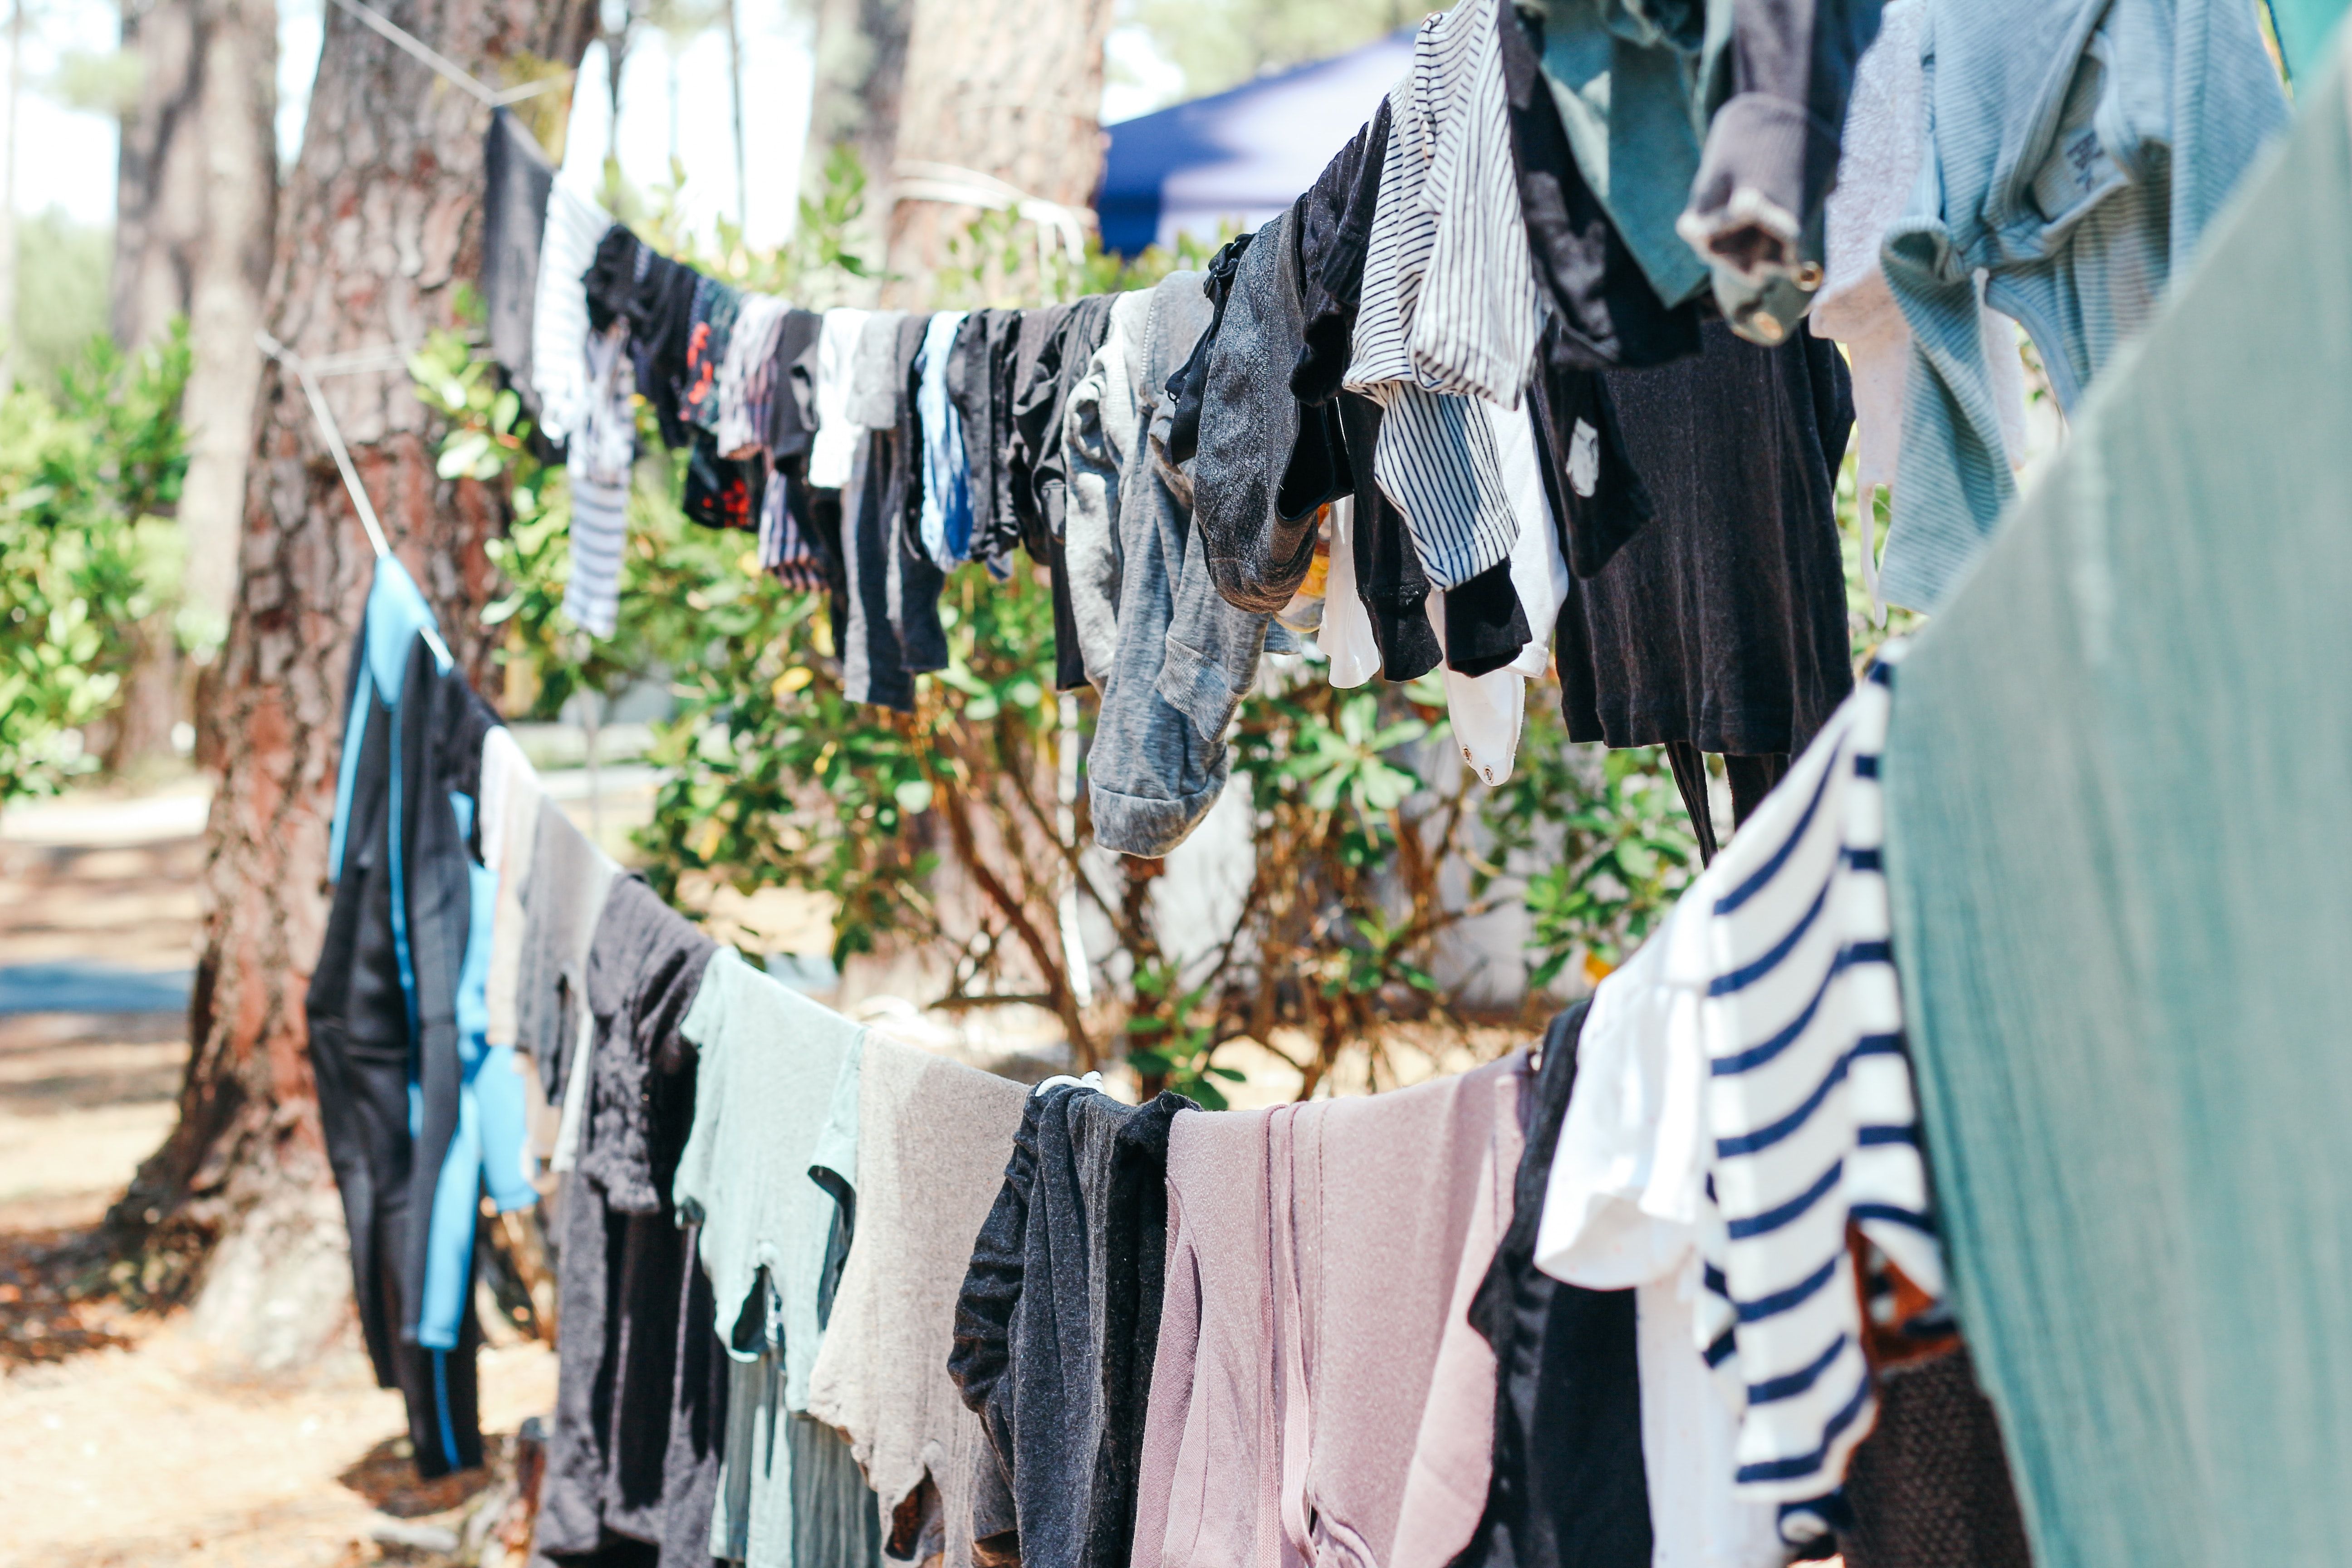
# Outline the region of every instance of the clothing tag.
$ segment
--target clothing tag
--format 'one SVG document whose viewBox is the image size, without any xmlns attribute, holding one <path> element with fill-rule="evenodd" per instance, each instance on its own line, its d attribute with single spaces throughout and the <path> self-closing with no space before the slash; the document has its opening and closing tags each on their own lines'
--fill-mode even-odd
<svg viewBox="0 0 2352 1568">
<path fill-rule="evenodd" d="M 2095 121 L 2105 91 L 2106 67 L 2095 41 L 2078 63 L 2068 90 L 2050 153 L 2034 174 L 2032 186 L 2033 200 L 2045 219 L 2054 226 L 2077 217 L 2106 192 L 2126 184 L 2128 178 L 2105 144 Z"/>
<path fill-rule="evenodd" d="M 1567 468 L 1570 487 L 1580 497 L 1591 498 L 1597 489 L 1599 458 L 1597 428 L 1580 416 L 1573 428 Z"/>
</svg>

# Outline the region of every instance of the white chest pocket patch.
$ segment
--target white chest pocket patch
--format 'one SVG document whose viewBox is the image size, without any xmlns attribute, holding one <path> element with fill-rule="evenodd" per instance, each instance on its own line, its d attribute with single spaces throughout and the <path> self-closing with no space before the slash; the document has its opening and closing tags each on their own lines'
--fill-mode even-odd
<svg viewBox="0 0 2352 1568">
<path fill-rule="evenodd" d="M 1576 495 L 1587 498 L 1593 496 L 1597 488 L 1599 458 L 1597 428 L 1580 416 L 1573 428 L 1567 468 L 1570 483 Z"/>
</svg>

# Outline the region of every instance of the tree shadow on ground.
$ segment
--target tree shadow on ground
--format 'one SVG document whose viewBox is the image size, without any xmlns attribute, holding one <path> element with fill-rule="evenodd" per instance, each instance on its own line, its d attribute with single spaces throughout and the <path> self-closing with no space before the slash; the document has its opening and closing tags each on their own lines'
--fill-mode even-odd
<svg viewBox="0 0 2352 1568">
<path fill-rule="evenodd" d="M 455 1510 L 492 1483 L 510 1438 L 501 1435 L 485 1434 L 485 1466 L 453 1473 L 430 1481 L 418 1479 L 407 1437 L 394 1437 L 378 1443 L 337 1478 L 341 1483 L 364 1499 L 380 1512 L 395 1519 L 414 1520 Z"/>
<path fill-rule="evenodd" d="M 0 1231 L 0 1371 L 37 1364 L 53 1364 L 92 1351 L 128 1346 L 134 1342 L 122 1331 L 124 1312 L 109 1288 L 107 1246 L 100 1233 L 87 1228 Z"/>
</svg>

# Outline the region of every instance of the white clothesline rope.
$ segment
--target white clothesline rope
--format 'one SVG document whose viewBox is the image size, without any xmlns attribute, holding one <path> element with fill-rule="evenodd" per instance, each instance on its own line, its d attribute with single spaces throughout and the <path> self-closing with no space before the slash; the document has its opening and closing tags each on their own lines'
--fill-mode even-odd
<svg viewBox="0 0 2352 1568">
<path fill-rule="evenodd" d="M 338 424 L 320 388 L 311 364 L 264 330 L 256 330 L 256 341 L 262 352 L 294 374 L 300 382 L 315 420 L 333 457 L 349 496 L 378 560 L 391 558 L 393 553 L 378 516 L 352 463 Z M 435 627 L 426 625 L 421 632 L 445 668 L 454 660 Z M 366 354 L 389 353 L 387 348 L 333 357 L 339 362 L 349 362 Z M 344 370 L 362 368 L 354 363 L 343 363 L 338 367 Z"/>
<path fill-rule="evenodd" d="M 352 461 L 336 421 L 325 400 L 310 364 L 266 331 L 257 331 L 256 340 L 264 353 L 293 373 L 300 382 L 315 419 L 335 461 L 352 502 L 378 559 L 393 553 L 377 515 Z"/>
<path fill-rule="evenodd" d="M 450 81 L 465 89 L 485 105 L 496 109 L 565 87 L 576 73 L 569 68 L 558 74 L 502 89 L 490 87 L 360 0 L 335 0 L 336 5 Z"/>
<path fill-rule="evenodd" d="M 1053 233 L 1074 265 L 1084 260 L 1086 230 L 1091 226 L 1092 214 L 1033 195 L 999 178 L 957 165 L 920 160 L 901 160 L 893 166 L 892 201 L 926 201 L 1013 213 L 1015 216 Z"/>
</svg>

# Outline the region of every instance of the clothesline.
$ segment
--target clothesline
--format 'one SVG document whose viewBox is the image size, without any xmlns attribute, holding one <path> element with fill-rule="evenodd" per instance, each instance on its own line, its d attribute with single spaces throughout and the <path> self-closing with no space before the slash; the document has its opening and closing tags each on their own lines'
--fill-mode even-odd
<svg viewBox="0 0 2352 1568">
<path fill-rule="evenodd" d="M 339 7 L 444 78 L 467 91 L 488 108 L 507 107 L 550 91 L 569 88 L 577 72 L 570 68 L 503 89 L 491 88 L 361 0 L 333 0 Z"/>
</svg>

